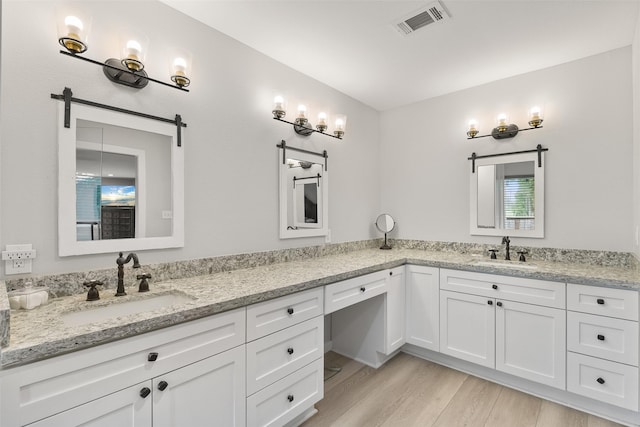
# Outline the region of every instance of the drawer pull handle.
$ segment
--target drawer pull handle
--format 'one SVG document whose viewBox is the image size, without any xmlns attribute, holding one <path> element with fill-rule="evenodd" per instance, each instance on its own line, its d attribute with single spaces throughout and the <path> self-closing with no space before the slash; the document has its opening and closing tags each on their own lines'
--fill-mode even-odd
<svg viewBox="0 0 640 427">
<path fill-rule="evenodd" d="M 604 299 L 598 298 L 597 300 L 597 304 L 602 305 L 604 305 L 605 302 Z"/>
<path fill-rule="evenodd" d="M 294 309 L 293 308 L 289 308 L 288 307 L 287 312 L 289 315 L 293 315 L 294 311 Z"/>
<path fill-rule="evenodd" d="M 597 337 L 598 340 L 603 341 L 605 340 L 605 336 L 600 334 L 598 334 Z"/>
<path fill-rule="evenodd" d="M 493 305 L 493 301 L 492 300 L 488 300 L 487 304 L 488 302 L 488 305 Z"/>
<path fill-rule="evenodd" d="M 365 292 L 366 290 L 366 288 L 365 287 L 361 287 L 360 290 L 361 292 Z"/>
<path fill-rule="evenodd" d="M 496 303 L 497 306 L 502 307 L 503 303 L 502 305 L 502 301 L 501 303 L 500 301 Z"/>
<path fill-rule="evenodd" d="M 163 391 L 168 387 L 168 383 L 165 381 L 160 381 L 158 385 L 158 389 L 161 391 Z"/>
<path fill-rule="evenodd" d="M 495 291 L 496 290 L 498 289 L 498 285 L 494 284 L 493 283 L 492 287 Z"/>
<path fill-rule="evenodd" d="M 148 361 L 153 362 L 157 360 L 158 358 L 158 353 L 156 352 L 152 352 L 148 354 Z"/>
<path fill-rule="evenodd" d="M 294 349 L 290 347 L 290 348 L 287 349 L 288 354 L 291 355 L 294 353 Z"/>
<path fill-rule="evenodd" d="M 139 394 L 142 398 L 146 398 L 151 392 L 151 390 L 147 387 L 145 387 L 141 389 Z"/>
<path fill-rule="evenodd" d="M 293 395 L 289 395 L 288 394 L 287 399 L 289 402 L 293 402 L 294 398 L 294 396 Z"/>
<path fill-rule="evenodd" d="M 600 384 L 604 384 L 605 382 L 605 380 L 603 378 L 599 377 L 596 381 Z"/>
</svg>

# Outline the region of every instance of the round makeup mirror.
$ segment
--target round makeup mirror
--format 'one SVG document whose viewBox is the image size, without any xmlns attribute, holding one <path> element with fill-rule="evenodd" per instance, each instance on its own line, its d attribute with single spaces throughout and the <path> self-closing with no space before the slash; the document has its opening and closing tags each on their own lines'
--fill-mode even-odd
<svg viewBox="0 0 640 427">
<path fill-rule="evenodd" d="M 387 233 L 391 232 L 395 227 L 395 222 L 393 218 L 388 214 L 382 214 L 377 217 L 375 224 L 377 229 L 381 232 L 385 234 L 385 238 L 384 245 L 379 248 L 381 249 L 388 250 L 393 248 L 387 243 Z"/>
</svg>

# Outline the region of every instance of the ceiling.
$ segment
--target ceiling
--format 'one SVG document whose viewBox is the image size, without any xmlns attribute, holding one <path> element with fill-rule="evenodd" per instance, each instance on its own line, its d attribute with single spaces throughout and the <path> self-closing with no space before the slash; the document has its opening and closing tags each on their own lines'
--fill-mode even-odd
<svg viewBox="0 0 640 427">
<path fill-rule="evenodd" d="M 541 0 L 506 0 L 498 1 L 476 0 L 443 0 L 439 1 L 451 18 L 424 27 L 406 37 L 394 28 L 393 23 L 422 8 L 433 1 L 296 0 L 282 1 L 256 0 L 160 0 L 168 5 L 296 70 L 314 78 L 380 111 L 386 110 L 471 87 L 563 63 L 632 44 L 639 13 L 640 0 L 569 0 L 563 1 Z"/>
</svg>

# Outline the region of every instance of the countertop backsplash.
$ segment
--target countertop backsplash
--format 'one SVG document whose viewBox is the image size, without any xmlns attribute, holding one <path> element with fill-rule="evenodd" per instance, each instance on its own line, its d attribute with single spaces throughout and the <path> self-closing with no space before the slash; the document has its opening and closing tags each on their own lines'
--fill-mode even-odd
<svg viewBox="0 0 640 427">
<path fill-rule="evenodd" d="M 134 269 L 129 265 L 125 266 L 125 284 L 136 283 L 135 275 L 149 273 L 152 277 L 151 282 L 158 282 L 186 278 L 240 269 L 346 253 L 354 251 L 379 247 L 383 243 L 382 239 L 370 240 L 250 253 L 155 264 L 144 264 L 144 255 L 141 256 L 141 269 Z M 104 285 L 102 289 L 115 289 L 117 282 L 117 268 L 114 257 L 114 267 L 106 269 L 37 276 L 29 276 L 17 279 L 6 278 L 5 284 L 8 291 L 25 288 L 26 283 L 31 282 L 33 286 L 48 286 L 51 299 L 87 292 L 82 283 L 89 280 L 101 280 Z M 531 262 L 540 261 L 586 264 L 605 267 L 638 268 L 639 263 L 636 257 L 631 253 L 604 251 L 527 247 L 511 245 L 511 260 L 518 260 L 517 251 L 527 250 L 526 259 Z M 394 239 L 389 239 L 389 243 L 396 249 L 414 249 L 432 252 L 447 252 L 488 257 L 489 249 L 497 249 L 497 259 L 504 259 L 504 249 L 502 245 Z M 0 316 L 2 312 L 2 303 L 0 299 Z"/>
</svg>

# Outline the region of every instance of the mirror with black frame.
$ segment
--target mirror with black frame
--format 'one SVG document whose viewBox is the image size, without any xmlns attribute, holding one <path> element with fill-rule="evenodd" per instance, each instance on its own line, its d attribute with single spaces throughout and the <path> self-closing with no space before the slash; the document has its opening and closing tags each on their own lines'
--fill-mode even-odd
<svg viewBox="0 0 640 427">
<path fill-rule="evenodd" d="M 280 211 L 280 239 L 290 238 L 324 236 L 328 235 L 328 170 L 323 156 L 289 147 L 284 150 L 281 146 L 279 151 Z"/>
<path fill-rule="evenodd" d="M 470 176 L 470 231 L 472 235 L 504 236 L 544 238 L 544 161 L 538 163 L 538 152 L 526 152 L 476 159 L 475 167 Z M 540 153 L 541 159 L 545 153 Z"/>
<path fill-rule="evenodd" d="M 184 246 L 183 151 L 176 143 L 176 126 L 129 114 L 82 105 L 72 105 L 69 129 L 60 124 L 59 136 L 59 256 L 177 247 Z"/>
</svg>

